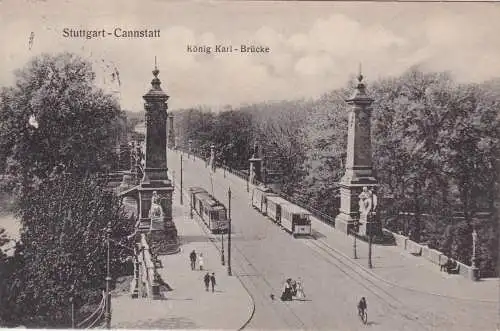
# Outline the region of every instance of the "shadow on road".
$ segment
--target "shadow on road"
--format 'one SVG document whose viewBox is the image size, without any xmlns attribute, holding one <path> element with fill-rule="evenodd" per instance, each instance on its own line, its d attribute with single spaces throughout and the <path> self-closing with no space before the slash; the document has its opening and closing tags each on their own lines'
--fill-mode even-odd
<svg viewBox="0 0 500 331">
<path fill-rule="evenodd" d="M 293 301 L 305 302 L 309 302 L 313 300 L 309 299 L 298 299 L 294 298 Z"/>
<path fill-rule="evenodd" d="M 305 238 L 309 238 L 317 240 L 318 239 L 326 238 L 326 236 L 316 230 L 312 229 L 311 234 L 311 236 L 309 237 L 303 237 Z"/>
</svg>

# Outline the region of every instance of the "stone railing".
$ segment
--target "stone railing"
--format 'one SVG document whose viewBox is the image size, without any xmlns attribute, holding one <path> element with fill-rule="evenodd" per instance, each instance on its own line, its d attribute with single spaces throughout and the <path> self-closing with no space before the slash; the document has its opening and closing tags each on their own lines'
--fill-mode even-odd
<svg viewBox="0 0 500 331">
<path fill-rule="evenodd" d="M 147 296 L 154 299 L 158 299 L 160 295 L 159 290 L 159 286 L 156 281 L 156 266 L 148 243 L 145 234 L 141 234 L 141 239 L 140 243 L 142 248 L 142 251 L 140 255 L 140 261 L 141 273 L 144 279 L 141 279 L 145 284 Z"/>
<path fill-rule="evenodd" d="M 420 256 L 434 264 L 440 266 L 444 264 L 448 261 L 449 257 L 437 250 L 429 248 L 427 245 L 420 244 L 415 242 L 411 240 L 407 237 L 390 231 L 386 229 L 382 229 L 386 233 L 390 233 L 395 239 L 396 245 L 402 249 L 407 251 L 413 255 Z M 458 268 L 457 273 L 467 278 L 473 278 L 473 271 L 472 267 L 465 264 L 461 262 L 456 261 Z"/>
</svg>

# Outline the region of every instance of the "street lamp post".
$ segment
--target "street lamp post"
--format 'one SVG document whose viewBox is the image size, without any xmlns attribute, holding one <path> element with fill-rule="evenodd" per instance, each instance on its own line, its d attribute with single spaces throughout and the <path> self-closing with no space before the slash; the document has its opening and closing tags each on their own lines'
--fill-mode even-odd
<svg viewBox="0 0 500 331">
<path fill-rule="evenodd" d="M 233 275 L 232 274 L 231 265 L 231 222 L 232 224 L 231 217 L 231 190 L 229 186 L 228 193 L 228 216 L 229 214 L 228 221 L 229 219 L 228 226 L 228 266 L 227 271 L 229 276 Z"/>
<path fill-rule="evenodd" d="M 183 205 L 183 156 L 181 153 L 180 160 L 180 204 Z"/>
<path fill-rule="evenodd" d="M 354 227 L 352 230 L 351 228 L 351 232 L 353 237 L 353 258 L 355 259 L 359 258 L 357 256 L 357 240 L 355 232 L 355 231 Z"/>
<path fill-rule="evenodd" d="M 224 233 L 222 230 L 221 235 L 221 263 L 224 267 L 225 263 L 224 248 Z"/>
<path fill-rule="evenodd" d="M 111 305 L 110 284 L 111 280 L 110 271 L 110 236 L 112 231 L 111 226 L 111 222 L 108 222 L 106 231 L 107 251 L 107 275 L 105 279 L 106 281 L 106 308 L 104 316 L 105 318 L 106 327 L 107 329 L 111 329 Z"/>
<path fill-rule="evenodd" d="M 191 152 L 192 154 L 192 139 L 189 139 L 188 143 L 189 145 L 188 156 L 188 160 L 190 157 Z"/>
<path fill-rule="evenodd" d="M 372 269 L 372 240 L 373 236 L 370 232 L 369 237 L 369 242 L 368 259 L 368 268 Z"/>
<path fill-rule="evenodd" d="M 371 189 L 369 192 L 370 193 L 371 205 L 371 210 L 368 214 L 367 217 L 367 221 L 370 220 L 370 228 L 368 228 L 369 240 L 368 261 L 368 266 L 371 270 L 372 266 L 372 244 L 374 233 L 374 228 L 375 222 L 377 219 L 376 210 L 378 202 L 377 196 L 375 194 Z"/>
<path fill-rule="evenodd" d="M 189 205 L 190 215 L 190 219 L 193 219 L 193 209 L 194 205 L 193 198 L 193 194 L 192 189 L 189 189 L 189 198 L 190 196 Z"/>
</svg>

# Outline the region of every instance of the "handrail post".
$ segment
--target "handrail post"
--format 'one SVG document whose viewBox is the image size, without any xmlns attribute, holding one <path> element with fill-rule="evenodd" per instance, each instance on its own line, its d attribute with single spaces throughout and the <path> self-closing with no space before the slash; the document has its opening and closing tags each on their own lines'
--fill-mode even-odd
<svg viewBox="0 0 500 331">
<path fill-rule="evenodd" d="M 224 248 L 224 230 L 222 230 L 221 233 L 221 263 L 224 267 L 225 263 Z"/>
</svg>

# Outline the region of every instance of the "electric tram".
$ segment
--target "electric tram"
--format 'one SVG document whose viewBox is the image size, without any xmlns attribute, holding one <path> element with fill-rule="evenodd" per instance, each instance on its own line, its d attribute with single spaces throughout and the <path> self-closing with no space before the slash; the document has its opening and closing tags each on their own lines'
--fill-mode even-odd
<svg viewBox="0 0 500 331">
<path fill-rule="evenodd" d="M 310 235 L 312 231 L 311 227 L 310 212 L 305 209 L 290 202 L 272 192 L 271 189 L 264 187 L 255 187 L 252 192 L 252 206 L 262 213 L 263 215 L 267 215 L 272 221 L 280 226 L 295 237 L 300 236 L 305 236 Z"/>
<path fill-rule="evenodd" d="M 310 212 L 296 205 L 288 203 L 281 206 L 281 226 L 295 237 L 303 235 L 311 235 L 311 227 Z"/>
<path fill-rule="evenodd" d="M 252 206 L 255 208 L 264 215 L 267 215 L 267 198 L 277 196 L 277 195 L 273 193 L 271 189 L 266 187 L 255 187 L 252 192 Z"/>
<path fill-rule="evenodd" d="M 228 228 L 228 220 L 226 216 L 226 207 L 201 187 L 194 187 L 190 189 L 191 201 L 191 207 L 195 211 L 212 233 L 216 233 L 227 232 Z"/>
<path fill-rule="evenodd" d="M 288 201 L 278 196 L 271 196 L 266 198 L 267 202 L 267 216 L 276 223 L 280 225 L 281 225 L 282 207 L 282 205 L 288 204 Z"/>
</svg>

